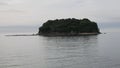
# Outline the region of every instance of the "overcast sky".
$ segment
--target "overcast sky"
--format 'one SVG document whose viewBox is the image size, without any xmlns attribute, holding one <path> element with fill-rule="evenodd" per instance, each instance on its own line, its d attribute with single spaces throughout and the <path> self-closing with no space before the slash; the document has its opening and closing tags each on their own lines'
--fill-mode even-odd
<svg viewBox="0 0 120 68">
<path fill-rule="evenodd" d="M 83 18 L 87 18 L 93 21 L 100 23 L 110 23 L 115 22 L 120 23 L 120 0 L 0 0 L 0 26 L 11 25 L 32 25 L 41 24 L 50 19 L 65 18 L 75 18 L 79 19 Z"/>
</svg>

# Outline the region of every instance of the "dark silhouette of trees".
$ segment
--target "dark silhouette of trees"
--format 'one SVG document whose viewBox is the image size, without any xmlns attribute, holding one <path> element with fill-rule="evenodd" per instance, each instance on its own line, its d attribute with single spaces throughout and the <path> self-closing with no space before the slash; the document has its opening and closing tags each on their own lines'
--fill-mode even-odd
<svg viewBox="0 0 120 68">
<path fill-rule="evenodd" d="M 98 25 L 97 27 L 97 23 L 93 22 L 88 19 L 85 18 L 83 19 L 67 18 L 69 19 L 63 19 L 49 20 L 42 25 L 39 29 L 39 35 L 41 33 L 45 33 L 43 34 L 48 33 L 77 33 L 75 34 L 80 33 L 100 33 L 99 30 Z"/>
</svg>

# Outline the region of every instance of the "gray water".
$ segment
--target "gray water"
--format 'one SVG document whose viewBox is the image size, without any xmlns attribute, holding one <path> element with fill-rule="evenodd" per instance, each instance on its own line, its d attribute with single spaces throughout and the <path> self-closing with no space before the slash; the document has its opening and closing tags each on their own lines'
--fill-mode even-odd
<svg viewBox="0 0 120 68">
<path fill-rule="evenodd" d="M 58 37 L 54 37 L 36 36 L 5 36 L 5 34 L 0 34 L 0 68 L 120 68 L 120 32 L 108 32 L 105 34 L 96 35 L 90 36 L 80 36 Z"/>
</svg>

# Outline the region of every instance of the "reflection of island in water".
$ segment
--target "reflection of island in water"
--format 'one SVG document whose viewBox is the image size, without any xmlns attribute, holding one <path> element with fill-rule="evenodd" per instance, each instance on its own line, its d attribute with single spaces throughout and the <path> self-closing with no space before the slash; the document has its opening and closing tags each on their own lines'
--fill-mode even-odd
<svg viewBox="0 0 120 68">
<path fill-rule="evenodd" d="M 63 19 L 49 20 L 40 27 L 39 30 L 38 35 L 42 35 L 57 36 L 70 36 L 74 35 L 72 36 L 83 35 L 95 35 L 100 33 L 97 23 L 93 22 L 88 19 L 84 18 L 86 19 L 79 19 L 81 20 L 73 18 L 72 19 L 70 18 L 68 19 Z"/>
<path fill-rule="evenodd" d="M 46 41 L 44 44 L 46 52 L 46 60 L 48 67 L 49 68 L 64 68 L 62 67 L 69 68 L 89 68 L 90 65 L 91 67 L 94 63 L 95 62 L 102 60 L 100 59 L 96 59 L 101 57 L 98 56 L 98 51 L 97 46 L 98 46 L 97 42 L 98 44 L 97 39 L 97 35 L 93 35 L 95 36 L 77 36 L 65 37 L 67 36 L 61 37 L 44 37 Z"/>
</svg>

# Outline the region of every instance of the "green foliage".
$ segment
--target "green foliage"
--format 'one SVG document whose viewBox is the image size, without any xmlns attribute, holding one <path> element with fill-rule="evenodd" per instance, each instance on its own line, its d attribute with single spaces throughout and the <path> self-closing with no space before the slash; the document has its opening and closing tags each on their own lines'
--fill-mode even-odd
<svg viewBox="0 0 120 68">
<path fill-rule="evenodd" d="M 96 23 L 91 21 L 88 19 L 79 19 L 81 20 L 73 18 L 72 19 L 70 18 L 67 19 L 63 19 L 49 20 L 45 23 L 42 25 L 43 26 L 39 28 L 39 33 L 56 33 L 54 32 L 61 33 L 99 33 L 99 31 L 98 27 Z"/>
</svg>

